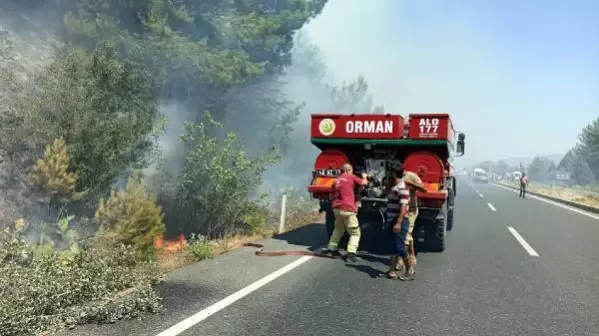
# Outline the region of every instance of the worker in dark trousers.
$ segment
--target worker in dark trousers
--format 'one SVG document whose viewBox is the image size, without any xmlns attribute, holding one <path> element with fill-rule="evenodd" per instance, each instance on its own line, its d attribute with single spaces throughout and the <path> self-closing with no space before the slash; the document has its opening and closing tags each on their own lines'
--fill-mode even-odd
<svg viewBox="0 0 599 336">
<path fill-rule="evenodd" d="M 320 204 L 319 214 L 325 213 L 325 222 L 328 228 L 329 226 L 334 228 L 335 216 L 334 218 L 334 213 L 332 207 L 332 201 L 330 200 L 322 200 L 321 199 Z"/>
<path fill-rule="evenodd" d="M 413 279 L 415 272 L 407 251 L 408 235 L 410 227 L 410 221 L 408 212 L 409 208 L 410 193 L 405 181 L 402 178 L 404 174 L 402 164 L 398 164 L 390 169 L 391 175 L 388 190 L 388 201 L 386 213 L 387 223 L 391 232 L 391 242 L 390 269 L 386 274 L 388 278 L 392 279 L 409 280 Z M 398 274 L 397 267 L 398 263 L 398 259 L 402 259 L 405 269 L 402 274 Z"/>
<path fill-rule="evenodd" d="M 526 174 L 522 173 L 522 175 L 519 180 L 520 184 L 520 190 L 519 197 L 521 198 L 525 198 L 527 183 L 528 185 L 528 179 L 526 176 Z"/>
</svg>

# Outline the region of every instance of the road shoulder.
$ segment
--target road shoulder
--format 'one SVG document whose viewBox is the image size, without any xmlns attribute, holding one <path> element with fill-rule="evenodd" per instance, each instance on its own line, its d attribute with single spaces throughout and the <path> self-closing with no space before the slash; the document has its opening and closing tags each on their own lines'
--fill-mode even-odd
<svg viewBox="0 0 599 336">
<path fill-rule="evenodd" d="M 527 195 L 552 204 L 563 207 L 570 207 L 570 210 L 577 210 L 597 219 L 599 219 L 599 207 L 592 206 L 578 202 L 567 200 L 561 198 L 548 195 L 539 192 L 531 191 L 527 190 Z M 509 184 L 500 183 L 496 182 L 494 185 L 503 188 L 508 189 L 515 192 L 519 189 Z"/>
<path fill-rule="evenodd" d="M 79 326 L 73 330 L 61 332 L 59 336 L 67 336 L 154 335 L 181 321 L 271 273 L 301 257 L 295 256 L 271 257 L 259 257 L 254 254 L 255 248 L 245 247 L 173 271 L 168 274 L 165 282 L 157 287 L 160 296 L 163 297 L 164 311 L 156 314 L 145 314 L 140 319 L 119 321 L 113 324 Z M 321 224 L 311 224 L 283 234 L 273 238 L 263 240 L 257 243 L 264 244 L 266 251 L 293 250 L 313 250 L 326 244 L 325 226 Z"/>
</svg>

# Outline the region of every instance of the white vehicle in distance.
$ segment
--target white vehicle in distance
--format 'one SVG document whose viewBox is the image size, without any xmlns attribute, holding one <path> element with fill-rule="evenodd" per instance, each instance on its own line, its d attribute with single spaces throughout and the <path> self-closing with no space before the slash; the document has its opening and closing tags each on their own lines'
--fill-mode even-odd
<svg viewBox="0 0 599 336">
<path fill-rule="evenodd" d="M 489 178 L 487 173 L 484 169 L 480 168 L 475 168 L 473 171 L 473 181 L 477 183 L 488 183 Z"/>
<path fill-rule="evenodd" d="M 514 180 L 519 181 L 520 177 L 521 179 L 522 173 L 523 172 L 518 171 L 514 171 L 512 174 L 512 175 L 514 179 Z"/>
</svg>

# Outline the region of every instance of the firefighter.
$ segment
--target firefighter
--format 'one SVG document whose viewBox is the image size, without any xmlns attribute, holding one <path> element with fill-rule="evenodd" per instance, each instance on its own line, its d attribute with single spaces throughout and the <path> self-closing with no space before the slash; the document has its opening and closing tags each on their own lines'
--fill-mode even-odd
<svg viewBox="0 0 599 336">
<path fill-rule="evenodd" d="M 332 205 L 335 221 L 334 229 L 329 241 L 328 248 L 324 253 L 339 257 L 338 244 L 346 230 L 350 236 L 347 248 L 347 254 L 345 257 L 346 261 L 353 262 L 357 261 L 357 250 L 361 234 L 357 217 L 357 209 L 355 189 L 368 184 L 366 173 L 362 173 L 360 178 L 354 175 L 352 166 L 349 164 L 344 164 L 342 168 L 342 173 L 337 179 L 334 186 L 334 192 L 332 201 Z"/>
<path fill-rule="evenodd" d="M 528 185 L 528 178 L 527 178 L 525 173 L 522 173 L 521 177 L 519 178 L 520 186 L 520 190 L 519 197 L 524 198 L 525 198 L 527 183 Z"/>
<path fill-rule="evenodd" d="M 409 229 L 406 240 L 406 245 L 408 249 L 410 263 L 414 268 L 417 263 L 415 252 L 414 241 L 412 234 L 418 214 L 418 207 L 416 195 L 416 191 L 425 191 L 423 183 L 420 177 L 416 173 L 409 171 L 403 171 L 403 181 L 406 182 L 406 186 L 409 190 L 409 202 L 408 215 L 410 223 Z M 396 267 L 399 272 L 404 266 L 403 260 L 399 259 Z"/>
</svg>

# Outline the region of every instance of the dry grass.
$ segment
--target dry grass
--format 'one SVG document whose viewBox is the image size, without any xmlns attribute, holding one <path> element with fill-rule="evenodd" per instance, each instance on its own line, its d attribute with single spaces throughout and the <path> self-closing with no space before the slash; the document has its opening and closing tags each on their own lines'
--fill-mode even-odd
<svg viewBox="0 0 599 336">
<path fill-rule="evenodd" d="M 529 184 L 528 190 L 539 193 L 545 195 L 565 200 L 599 208 L 599 195 L 590 195 L 579 191 L 556 186 L 555 187 L 543 186 L 533 184 Z M 510 185 L 518 188 L 518 184 L 514 182 L 506 183 Z"/>
<path fill-rule="evenodd" d="M 159 249 L 158 258 L 158 262 L 163 272 L 169 272 L 182 267 L 192 264 L 196 262 L 186 250 L 187 244 L 180 240 L 170 242 L 166 242 L 163 247 Z M 213 256 L 220 255 L 240 248 L 246 243 L 256 242 L 266 238 L 272 237 L 272 233 L 265 235 L 234 235 L 225 237 L 224 239 L 214 240 L 210 242 L 213 246 Z M 313 212 L 296 212 L 286 217 L 286 231 L 290 231 L 309 224 L 323 222 L 323 215 Z"/>
<path fill-rule="evenodd" d="M 179 249 L 169 249 L 171 250 L 163 249 L 158 252 L 158 263 L 162 271 L 167 272 L 192 264 L 196 262 L 186 250 L 186 246 L 183 246 Z M 258 235 L 253 235 L 247 236 L 237 235 L 218 240 L 214 240 L 210 242 L 214 246 L 212 257 L 217 256 L 237 249 L 241 247 L 246 243 L 255 242 L 269 237 L 270 236 Z"/>
<path fill-rule="evenodd" d="M 165 272 L 169 272 L 174 270 L 194 263 L 194 261 L 190 255 L 184 250 L 180 251 L 161 251 L 158 255 L 157 261 L 160 267 L 161 271 Z"/>
<path fill-rule="evenodd" d="M 285 229 L 287 231 L 293 230 L 306 225 L 315 223 L 319 223 L 324 222 L 324 214 L 318 214 L 318 212 L 297 212 L 292 214 L 291 214 L 286 218 Z"/>
</svg>

